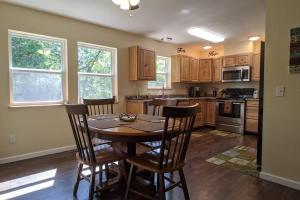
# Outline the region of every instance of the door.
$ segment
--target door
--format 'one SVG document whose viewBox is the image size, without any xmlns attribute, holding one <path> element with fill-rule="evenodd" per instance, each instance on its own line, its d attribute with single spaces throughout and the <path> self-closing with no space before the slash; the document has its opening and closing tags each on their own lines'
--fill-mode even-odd
<svg viewBox="0 0 300 200">
<path fill-rule="evenodd" d="M 221 72 L 222 66 L 222 58 L 217 58 L 212 60 L 213 81 L 216 82 L 221 82 L 221 76 L 222 70 Z"/>
<path fill-rule="evenodd" d="M 143 49 L 139 49 L 140 57 L 139 68 L 138 66 L 139 74 L 139 79 L 142 80 L 155 80 L 156 78 L 156 59 L 155 52 L 150 50 Z"/>
<path fill-rule="evenodd" d="M 202 82 L 211 82 L 212 80 L 212 60 L 210 59 L 202 59 L 200 60 L 199 75 L 199 81 Z"/>
<path fill-rule="evenodd" d="M 199 60 L 194 58 L 190 58 L 190 73 L 189 71 L 190 77 L 190 81 L 195 82 L 199 82 Z"/>
<path fill-rule="evenodd" d="M 181 56 L 180 77 L 181 81 L 186 82 L 186 81 L 190 81 L 190 58 L 187 56 Z"/>
</svg>

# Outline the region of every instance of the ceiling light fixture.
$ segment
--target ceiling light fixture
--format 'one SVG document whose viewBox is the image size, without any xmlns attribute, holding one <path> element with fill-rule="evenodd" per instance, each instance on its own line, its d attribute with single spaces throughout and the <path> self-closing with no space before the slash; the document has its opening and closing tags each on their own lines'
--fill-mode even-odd
<svg viewBox="0 0 300 200">
<path fill-rule="evenodd" d="M 222 42 L 226 39 L 223 36 L 213 32 L 205 28 L 199 27 L 192 27 L 187 30 L 189 34 L 190 34 L 197 37 L 201 38 L 208 41 L 216 43 Z"/>
<path fill-rule="evenodd" d="M 258 36 L 254 36 L 247 38 L 251 41 L 255 41 L 260 39 L 260 37 Z"/>
<path fill-rule="evenodd" d="M 113 3 L 121 7 L 120 8 L 120 9 L 125 10 L 134 10 L 139 8 L 138 4 L 140 3 L 140 0 L 112 0 Z"/>
<path fill-rule="evenodd" d="M 204 46 L 203 49 L 208 50 L 212 48 L 212 46 Z"/>
</svg>

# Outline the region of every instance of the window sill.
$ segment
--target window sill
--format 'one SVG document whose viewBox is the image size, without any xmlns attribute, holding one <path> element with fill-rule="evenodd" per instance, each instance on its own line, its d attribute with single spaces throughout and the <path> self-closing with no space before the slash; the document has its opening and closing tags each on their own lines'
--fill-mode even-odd
<svg viewBox="0 0 300 200">
<path fill-rule="evenodd" d="M 9 105 L 8 108 L 24 108 L 39 107 L 50 107 L 59 106 L 63 106 L 66 104 L 62 103 L 58 103 L 60 104 L 42 104 L 38 105 L 40 104 L 32 105 Z"/>
<path fill-rule="evenodd" d="M 171 88 L 163 88 L 165 89 L 161 88 L 146 88 L 149 90 L 174 90 Z"/>
</svg>

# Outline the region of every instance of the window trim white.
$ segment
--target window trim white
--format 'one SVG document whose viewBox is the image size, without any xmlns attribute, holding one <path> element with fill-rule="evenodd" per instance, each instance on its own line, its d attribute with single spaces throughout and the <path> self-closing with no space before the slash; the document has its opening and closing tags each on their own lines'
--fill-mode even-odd
<svg viewBox="0 0 300 200">
<path fill-rule="evenodd" d="M 172 89 L 171 76 L 171 58 L 169 57 L 161 56 L 157 55 L 156 58 L 158 58 L 165 59 L 167 62 L 167 67 L 166 72 L 156 72 L 156 74 L 162 74 L 166 75 L 167 79 L 166 87 L 164 87 L 164 89 L 168 89 Z M 164 86 L 149 86 L 148 81 L 147 83 L 147 87 L 150 91 L 151 90 L 163 89 L 163 87 Z"/>
<path fill-rule="evenodd" d="M 67 47 L 67 39 L 61 38 L 31 33 L 19 31 L 8 29 L 8 42 L 9 64 L 9 90 L 10 94 L 9 107 L 36 106 L 41 106 L 46 105 L 44 106 L 55 105 L 62 105 L 68 102 L 68 70 Z M 62 65 L 61 70 L 47 70 L 33 69 L 27 68 L 29 69 L 19 68 L 13 68 L 12 63 L 12 48 L 11 43 L 12 37 L 19 37 L 31 39 L 41 40 L 45 41 L 58 42 L 62 44 Z M 13 71 L 35 72 L 44 73 L 49 73 L 49 74 L 53 73 L 62 75 L 62 101 L 34 101 L 18 102 L 14 102 L 13 93 Z"/>
<path fill-rule="evenodd" d="M 116 102 L 118 102 L 118 71 L 117 52 L 117 48 L 113 47 L 106 46 L 95 44 L 84 42 L 78 41 L 77 44 L 77 97 L 79 104 L 80 102 L 80 98 L 79 93 L 80 95 L 79 79 L 79 75 L 97 76 L 100 77 L 112 77 L 112 96 L 115 96 Z M 112 69 L 111 74 L 92 73 L 80 72 L 78 70 L 78 49 L 80 46 L 90 48 L 101 49 L 111 51 L 112 55 Z"/>
</svg>

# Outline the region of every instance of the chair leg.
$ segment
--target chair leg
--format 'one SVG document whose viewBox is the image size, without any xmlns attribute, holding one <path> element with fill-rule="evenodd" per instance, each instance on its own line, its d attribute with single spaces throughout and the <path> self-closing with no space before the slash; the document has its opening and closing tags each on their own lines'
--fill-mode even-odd
<svg viewBox="0 0 300 200">
<path fill-rule="evenodd" d="M 100 165 L 99 168 L 99 183 L 100 187 L 102 187 L 103 181 L 103 165 Z"/>
<path fill-rule="evenodd" d="M 105 164 L 105 168 L 106 178 L 106 184 L 108 184 L 108 180 L 110 179 L 110 174 L 108 173 L 110 173 L 109 169 L 109 165 L 107 164 Z"/>
<path fill-rule="evenodd" d="M 159 200 L 163 200 L 167 199 L 165 197 L 165 188 L 164 177 L 164 173 L 160 173 L 158 174 L 159 178 Z"/>
<path fill-rule="evenodd" d="M 130 189 L 131 184 L 132 180 L 133 171 L 134 167 L 135 166 L 131 165 L 130 170 L 128 177 L 128 182 L 127 183 L 125 195 L 124 200 L 128 200 Z"/>
<path fill-rule="evenodd" d="M 73 194 L 76 195 L 78 190 L 78 188 L 81 178 L 81 174 L 83 166 L 83 164 L 81 163 L 79 163 L 77 169 L 77 173 L 75 182 L 73 190 Z"/>
<path fill-rule="evenodd" d="M 185 177 L 183 170 L 184 169 L 180 169 L 179 171 L 180 179 L 182 186 L 185 198 L 185 200 L 189 200 L 190 199 L 188 190 L 186 182 Z"/>
<path fill-rule="evenodd" d="M 90 181 L 89 190 L 89 200 L 93 200 L 95 189 L 95 167 L 93 166 L 89 169 L 91 169 Z"/>
</svg>

